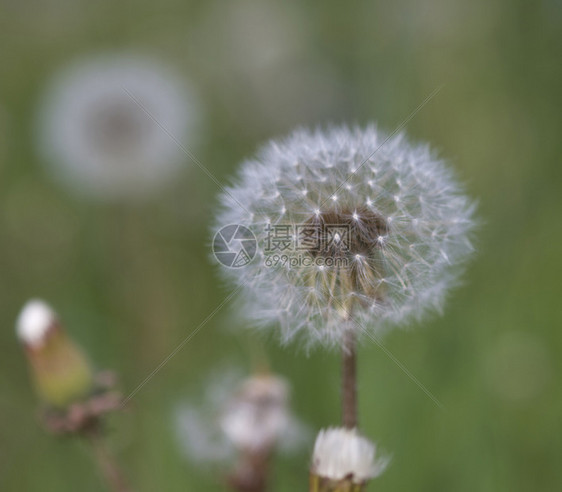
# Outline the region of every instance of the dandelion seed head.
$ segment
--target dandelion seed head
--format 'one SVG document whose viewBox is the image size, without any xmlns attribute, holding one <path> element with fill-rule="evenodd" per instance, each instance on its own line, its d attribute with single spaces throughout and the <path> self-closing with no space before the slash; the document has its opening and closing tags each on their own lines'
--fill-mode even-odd
<svg viewBox="0 0 562 492">
<path fill-rule="evenodd" d="M 425 146 L 409 143 L 403 135 L 387 136 L 372 126 L 365 128 L 334 127 L 324 131 L 298 130 L 285 139 L 267 144 L 259 150 L 255 158 L 244 163 L 235 184 L 222 197 L 222 205 L 215 228 L 238 223 L 251 229 L 258 241 L 258 250 L 266 249 L 265 217 L 279 206 L 271 191 L 258 199 L 256 189 L 278 190 L 286 211 L 273 226 L 312 227 L 316 231 L 312 238 L 328 246 L 322 249 L 304 248 L 304 253 L 314 260 L 313 266 L 271 267 L 255 261 L 239 269 L 226 271 L 226 276 L 244 289 L 244 312 L 261 327 L 274 328 L 284 343 L 302 338 L 307 346 L 340 346 L 344 332 L 350 326 L 343 321 L 352 314 L 360 338 L 367 334 L 378 334 L 392 327 L 419 320 L 426 314 L 440 309 L 451 286 L 455 285 L 472 250 L 470 237 L 474 224 L 474 206 L 447 165 Z M 352 177 L 349 173 L 349 162 L 357 163 Z M 307 195 L 300 194 L 304 183 Z M 243 206 L 234 204 L 230 195 Z M 353 181 L 352 190 L 345 187 Z"/>
</svg>

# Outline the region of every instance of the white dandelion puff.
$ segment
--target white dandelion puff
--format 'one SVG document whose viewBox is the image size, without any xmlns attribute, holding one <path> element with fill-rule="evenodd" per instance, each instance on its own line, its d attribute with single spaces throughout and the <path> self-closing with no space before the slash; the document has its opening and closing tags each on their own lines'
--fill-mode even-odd
<svg viewBox="0 0 562 492">
<path fill-rule="evenodd" d="M 341 127 L 320 131 L 298 130 L 284 140 L 271 142 L 260 149 L 255 158 L 243 164 L 236 184 L 223 194 L 216 227 L 238 223 L 250 229 L 256 237 L 261 254 L 243 268 L 225 269 L 226 275 L 243 289 L 246 315 L 263 327 L 280 326 L 278 331 L 283 343 L 302 337 L 309 346 L 318 345 L 339 346 L 350 323 L 343 323 L 352 316 L 357 335 L 375 335 L 390 327 L 405 324 L 441 307 L 449 288 L 455 284 L 472 247 L 469 237 L 474 225 L 474 204 L 466 197 L 451 170 L 427 146 L 409 143 L 403 135 L 387 136 L 372 125 L 365 129 Z M 296 240 L 282 251 L 279 237 L 284 227 L 294 231 Z M 259 261 L 272 253 L 288 255 L 289 262 Z M 313 261 L 299 262 L 303 255 Z"/>
<path fill-rule="evenodd" d="M 377 477 L 382 474 L 389 464 L 389 457 L 376 457 L 376 445 L 358 433 L 355 429 L 337 428 L 329 428 L 319 432 L 315 443 L 312 460 L 311 473 L 320 478 L 336 482 L 349 479 L 353 484 L 363 484 L 369 480 Z"/>
<path fill-rule="evenodd" d="M 46 91 L 39 113 L 38 124 L 39 149 L 53 175 L 76 192 L 100 198 L 111 199 L 145 195 L 169 183 L 188 159 L 174 139 L 189 147 L 193 141 L 200 115 L 200 105 L 192 90 L 168 68 L 150 59 L 123 55 L 109 55 L 80 60 L 58 73 Z"/>
</svg>

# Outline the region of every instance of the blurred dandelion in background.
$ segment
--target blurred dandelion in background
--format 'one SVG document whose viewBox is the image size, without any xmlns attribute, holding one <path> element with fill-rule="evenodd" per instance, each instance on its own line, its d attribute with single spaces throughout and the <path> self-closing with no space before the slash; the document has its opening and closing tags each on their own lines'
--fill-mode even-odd
<svg viewBox="0 0 562 492">
<path fill-rule="evenodd" d="M 49 167 L 49 172 L 77 193 L 103 199 L 118 199 L 143 196 L 162 188 L 172 180 L 189 160 L 178 144 L 189 146 L 194 142 L 200 117 L 201 106 L 192 89 L 171 70 L 159 62 L 139 56 L 119 55 L 102 55 L 95 57 L 81 59 L 65 68 L 55 76 L 46 90 L 39 110 L 38 123 L 38 140 L 39 150 Z"/>
<path fill-rule="evenodd" d="M 311 20 L 307 15 L 303 5 L 295 1 L 282 2 L 255 0 L 242 0 L 235 3 L 215 3 L 205 12 L 198 30 L 194 33 L 192 45 L 198 48 L 196 61 L 215 92 L 215 97 L 222 102 L 229 116 L 236 120 L 236 130 L 252 135 L 283 131 L 296 125 L 336 117 L 346 110 L 345 87 L 333 64 L 313 47 L 311 40 L 314 31 Z"/>
<path fill-rule="evenodd" d="M 274 451 L 291 453 L 303 448 L 308 442 L 310 434 L 308 428 L 295 417 L 290 408 L 290 385 L 284 378 L 268 373 L 259 373 L 243 378 L 240 372 L 232 369 L 221 374 L 221 377 L 212 378 L 206 386 L 203 401 L 195 403 L 188 401 L 177 407 L 175 418 L 175 426 L 179 443 L 188 459 L 195 463 L 212 466 L 229 464 L 234 469 L 228 479 L 232 481 L 261 478 L 265 479 L 271 456 Z M 238 485 L 232 484 L 236 490 Z"/>
</svg>

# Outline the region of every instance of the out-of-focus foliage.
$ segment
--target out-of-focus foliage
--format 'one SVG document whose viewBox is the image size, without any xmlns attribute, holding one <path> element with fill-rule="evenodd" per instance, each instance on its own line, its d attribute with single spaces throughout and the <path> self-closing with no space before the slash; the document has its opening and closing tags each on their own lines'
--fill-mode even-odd
<svg viewBox="0 0 562 492">
<path fill-rule="evenodd" d="M 428 140 L 450 159 L 480 203 L 481 226 L 477 256 L 466 277 L 465 285 L 455 292 L 442 316 L 418 329 L 392 332 L 385 340 L 386 348 L 444 404 L 440 409 L 379 347 L 367 346 L 360 353 L 361 424 L 363 432 L 394 456 L 390 468 L 371 487 L 378 490 L 516 492 L 562 489 L 562 397 L 560 386 L 562 337 L 560 227 L 562 65 L 558 48 L 562 42 L 561 2 L 408 0 L 392 2 L 234 1 L 93 2 L 60 0 L 18 2 L 5 0 L 0 5 L 0 485 L 1 491 L 99 491 L 103 487 L 81 442 L 51 439 L 36 423 L 36 401 L 13 327 L 19 309 L 29 297 L 44 297 L 59 311 L 68 329 L 99 367 L 118 370 L 126 393 L 132 391 L 229 293 L 209 261 L 209 227 L 219 187 L 186 156 L 184 173 L 160 194 L 142 201 L 101 203 L 74 195 L 53 180 L 36 149 L 36 111 L 47 82 L 57 70 L 85 55 L 135 51 L 161 60 L 191 81 L 206 113 L 193 154 L 221 182 L 227 182 L 237 166 L 262 140 L 289 132 L 294 126 L 334 122 L 366 123 L 374 120 L 390 132 L 407 119 L 434 89 L 444 88 L 409 121 L 406 128 L 412 139 Z M 173 411 L 185 395 L 198 392 L 207 375 L 227 360 L 251 366 L 257 350 L 255 340 L 235 330 L 242 324 L 225 306 L 131 400 L 131 411 L 111 419 L 111 443 L 139 491 L 222 491 L 212 476 L 185 461 L 174 435 Z M 293 382 L 293 408 L 302 420 L 318 427 L 336 424 L 339 418 L 338 357 L 318 352 L 309 357 L 265 341 L 272 367 Z M 307 453 L 280 460 L 275 469 L 276 492 L 304 490 L 309 462 Z"/>
</svg>

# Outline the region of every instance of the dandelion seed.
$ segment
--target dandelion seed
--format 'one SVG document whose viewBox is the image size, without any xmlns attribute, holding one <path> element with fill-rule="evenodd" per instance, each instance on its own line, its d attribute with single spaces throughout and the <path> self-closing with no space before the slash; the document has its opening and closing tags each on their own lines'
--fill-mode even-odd
<svg viewBox="0 0 562 492">
<path fill-rule="evenodd" d="M 372 334 L 419 319 L 429 312 L 439 310 L 451 286 L 455 284 L 471 251 L 470 234 L 473 228 L 474 206 L 444 162 L 422 145 L 409 144 L 403 135 L 389 137 L 372 126 L 365 129 L 340 127 L 322 131 L 299 130 L 283 140 L 265 145 L 254 159 L 243 164 L 237 183 L 228 190 L 245 208 L 235 207 L 228 195 L 224 194 L 216 228 L 236 222 L 250 228 L 257 238 L 259 249 L 266 249 L 265 215 L 278 208 L 278 202 L 266 197 L 257 199 L 254 191 L 263 187 L 275 189 L 281 194 L 286 212 L 277 225 L 314 228 L 315 234 L 311 237 L 329 246 L 322 249 L 310 247 L 304 251 L 315 261 L 326 265 L 324 269 L 297 266 L 290 269 L 266 266 L 256 261 L 227 275 L 245 291 L 245 313 L 263 327 L 280 326 L 278 332 L 283 343 L 302 337 L 309 347 L 317 345 L 341 346 L 351 312 L 356 323 Z M 367 164 L 356 166 L 353 190 L 346 189 L 350 161 Z M 292 165 L 297 159 L 307 171 L 302 182 L 297 179 L 298 173 Z M 308 192 L 306 198 L 293 193 L 304 183 Z M 356 261 L 356 254 L 363 258 L 361 262 Z M 418 226 L 432 223 L 432 228 Z M 363 330 L 355 328 L 361 338 Z M 396 193 L 397 181 L 401 190 Z"/>
</svg>

